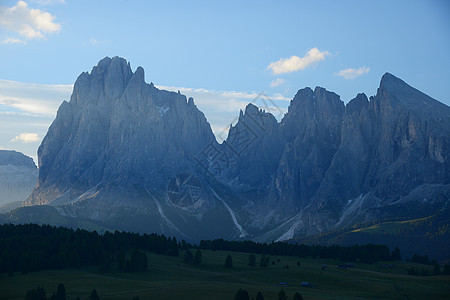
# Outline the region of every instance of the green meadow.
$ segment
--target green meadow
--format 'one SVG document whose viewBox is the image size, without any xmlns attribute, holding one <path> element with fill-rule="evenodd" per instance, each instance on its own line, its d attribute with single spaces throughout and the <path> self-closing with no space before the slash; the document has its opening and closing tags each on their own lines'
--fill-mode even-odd
<svg viewBox="0 0 450 300">
<path fill-rule="evenodd" d="M 248 253 L 202 250 L 202 263 L 198 267 L 183 261 L 183 251 L 178 258 L 149 253 L 149 271 L 140 273 L 129 273 L 119 272 L 116 266 L 112 265 L 112 272 L 101 273 L 98 267 L 84 267 L 79 269 L 38 271 L 25 274 L 16 272 L 11 276 L 4 273 L 0 275 L 0 299 L 23 299 L 26 291 L 40 286 L 44 287 L 48 297 L 55 291 L 58 283 L 64 283 L 68 299 L 88 299 L 90 293 L 95 287 L 101 299 L 132 299 L 137 296 L 141 299 L 232 299 L 239 288 L 247 290 L 251 298 L 255 298 L 258 291 L 262 292 L 265 299 L 278 299 L 278 293 L 282 287 L 290 300 L 296 292 L 300 292 L 305 299 L 446 299 L 450 294 L 450 276 L 407 276 L 407 270 L 413 267 L 419 270 L 426 269 L 432 274 L 432 266 L 406 262 L 380 262 L 376 264 L 365 264 L 355 263 L 354 268 L 338 269 L 339 261 L 319 259 L 302 259 L 284 256 L 271 256 L 269 266 L 259 267 L 260 255 L 256 255 L 256 266 L 248 266 Z M 229 253 L 233 260 L 233 268 L 225 268 L 224 261 Z M 300 287 L 303 281 L 311 282 L 312 287 Z M 281 282 L 287 282 L 287 287 L 276 286 Z M 389 268 L 388 264 L 394 264 L 396 268 Z M 328 266 L 322 271 L 322 265 Z"/>
</svg>

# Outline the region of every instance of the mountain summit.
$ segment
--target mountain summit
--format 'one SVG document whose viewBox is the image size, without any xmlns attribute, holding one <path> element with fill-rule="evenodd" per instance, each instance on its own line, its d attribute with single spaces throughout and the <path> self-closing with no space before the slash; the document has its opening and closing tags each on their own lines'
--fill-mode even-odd
<svg viewBox="0 0 450 300">
<path fill-rule="evenodd" d="M 396 217 L 424 217 L 445 207 L 450 197 L 450 167 L 449 158 L 450 138 L 450 108 L 415 89 L 389 73 L 383 76 L 376 95 L 368 99 L 365 94 L 359 94 L 345 106 L 338 95 L 321 87 L 300 89 L 291 101 L 288 111 L 280 123 L 270 114 L 251 104 L 240 114 L 237 124 L 231 128 L 224 144 L 218 144 L 204 115 L 196 107 L 193 99 L 177 93 L 160 90 L 144 82 L 144 70 L 139 66 L 134 73 L 124 59 L 116 57 L 102 59 L 89 73 L 82 73 L 76 81 L 71 99 L 60 106 L 58 113 L 39 149 L 39 183 L 27 201 L 27 205 L 44 204 L 55 206 L 62 215 L 89 219 L 107 228 L 149 232 L 156 231 L 194 241 L 211 238 L 244 238 L 262 241 L 282 240 L 364 222 Z"/>
<path fill-rule="evenodd" d="M 214 142 L 214 137 L 204 115 L 197 108 L 192 101 L 188 102 L 185 96 L 177 93 L 162 91 L 144 82 L 144 70 L 140 67 L 133 73 L 128 63 L 123 58 L 115 57 L 102 59 L 91 73 L 82 73 L 76 81 L 70 102 L 64 102 L 59 109 L 57 116 L 38 150 L 40 171 L 39 184 L 30 199 L 31 203 L 64 203 L 65 199 L 70 202 L 76 197 L 95 186 L 115 183 L 123 187 L 128 187 L 138 184 L 146 186 L 149 181 L 151 188 L 166 184 L 171 177 L 181 170 L 188 171 L 193 167 L 188 163 L 209 143 Z"/>
</svg>

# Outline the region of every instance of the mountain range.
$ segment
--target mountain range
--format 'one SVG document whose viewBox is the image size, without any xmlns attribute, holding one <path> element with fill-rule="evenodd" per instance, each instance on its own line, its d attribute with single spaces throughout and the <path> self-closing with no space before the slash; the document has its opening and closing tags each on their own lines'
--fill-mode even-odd
<svg viewBox="0 0 450 300">
<path fill-rule="evenodd" d="M 62 103 L 38 151 L 39 167 L 38 183 L 25 203 L 26 206 L 47 205 L 60 217 L 84 219 L 100 228 L 162 233 L 191 241 L 216 238 L 247 239 L 258 241 L 282 241 L 384 220 L 406 220 L 446 213 L 450 197 L 450 108 L 412 87 L 392 74 L 386 73 L 382 78 L 376 95 L 369 98 L 361 93 L 345 105 L 338 95 L 321 87 L 300 89 L 291 101 L 287 112 L 279 123 L 272 114 L 251 104 L 241 111 L 237 123 L 230 127 L 227 139 L 219 145 L 206 118 L 191 99 L 179 93 L 161 90 L 145 82 L 143 69 L 139 67 L 133 72 L 128 61 L 119 57 L 102 59 L 90 72 L 82 73 L 76 81 L 70 101 Z M 6 220 L 18 211 L 2 216 Z"/>
<path fill-rule="evenodd" d="M 32 158 L 26 156 L 19 152 L 7 150 L 0 150 L 0 213 L 19 207 L 25 201 L 32 191 L 37 182 L 38 176 L 38 170 Z"/>
</svg>

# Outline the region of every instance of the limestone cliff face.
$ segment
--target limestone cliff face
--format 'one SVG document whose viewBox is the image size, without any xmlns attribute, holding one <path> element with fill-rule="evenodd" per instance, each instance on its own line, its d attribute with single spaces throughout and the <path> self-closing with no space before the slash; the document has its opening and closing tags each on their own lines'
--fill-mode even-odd
<svg viewBox="0 0 450 300">
<path fill-rule="evenodd" d="M 70 102 L 64 102 L 60 107 L 56 118 L 39 148 L 39 185 L 29 199 L 29 203 L 49 203 L 64 195 L 71 199 L 97 185 L 116 184 L 122 187 L 129 187 L 137 185 L 150 189 L 165 189 L 170 178 L 182 170 L 186 172 L 194 169 L 193 159 L 207 144 L 215 141 L 212 131 L 203 114 L 197 109 L 192 100 L 178 93 L 162 91 L 144 82 L 144 70 L 140 67 L 133 73 L 128 63 L 123 58 L 115 57 L 102 59 L 91 73 L 82 73 L 76 81 Z"/>
<path fill-rule="evenodd" d="M 329 167 L 333 157 L 339 146 L 341 135 L 341 125 L 345 107 L 339 96 L 322 88 L 317 87 L 314 91 L 308 88 L 299 91 L 291 102 L 287 114 L 281 122 L 281 127 L 285 141 L 285 148 L 275 178 L 275 195 L 281 201 L 280 205 L 299 210 L 308 205 L 312 197 L 317 191 Z"/>
<path fill-rule="evenodd" d="M 221 146 L 222 151 L 226 155 L 230 162 L 224 173 L 224 176 L 219 176 L 227 183 L 241 192 L 245 192 L 248 197 L 258 198 L 267 194 L 278 164 L 283 148 L 283 140 L 280 134 L 280 129 L 278 123 L 273 115 L 262 110 L 252 104 L 248 104 L 244 112 L 241 111 L 237 124 L 230 127 L 228 138 Z"/>
<path fill-rule="evenodd" d="M 386 208 L 400 202 L 428 201 L 437 211 L 450 200 L 444 194 L 436 191 L 448 189 L 450 182 L 450 108 L 413 88 L 387 72 L 382 79 L 377 94 L 369 100 L 361 93 L 344 107 L 338 96 L 319 88 L 314 91 L 307 89 L 300 90 L 291 102 L 288 113 L 280 124 L 284 139 L 285 146 L 273 184 L 273 192 L 267 197 L 272 204 L 274 218 L 271 222 L 291 220 L 282 226 L 277 234 L 287 238 L 295 234 L 311 234 L 357 222 L 368 221 L 397 216 Z M 426 200 L 417 190 L 429 189 L 431 184 L 435 189 Z M 297 213 L 293 219 L 288 219 Z"/>
<path fill-rule="evenodd" d="M 404 195 L 419 185 L 427 183 L 450 184 L 449 156 L 450 136 L 450 108 L 409 86 L 404 82 L 390 74 L 385 74 L 382 79 L 376 96 L 371 99 L 370 108 L 377 120 L 375 133 L 372 141 L 374 152 L 371 158 L 369 173 L 371 176 L 366 179 L 365 187 L 373 189 L 375 194 L 390 201 Z"/>
<path fill-rule="evenodd" d="M 429 192 L 429 206 L 436 205 L 433 209 L 437 210 L 449 200 L 442 191 L 448 189 L 450 182 L 449 163 L 450 121 L 450 108 L 413 88 L 387 72 L 381 80 L 377 95 L 368 99 L 365 94 L 359 94 L 345 106 L 338 95 L 318 87 L 314 90 L 307 88 L 300 90 L 292 100 L 287 113 L 278 126 L 271 124 L 254 146 L 247 149 L 236 165 L 242 166 L 235 173 L 252 174 L 254 181 L 253 186 L 244 176 L 236 177 L 233 186 L 264 187 L 258 197 L 254 197 L 256 213 L 250 223 L 253 227 L 270 230 L 260 236 L 260 240 L 283 239 L 296 235 L 311 234 L 354 223 L 396 216 L 398 209 L 388 210 L 390 206 L 400 203 L 422 201 L 424 193 L 417 191 L 430 190 L 434 185 L 434 192 Z M 250 114 L 248 108 L 235 127 L 231 128 L 229 140 L 233 140 L 239 129 L 246 129 Z"/>
</svg>

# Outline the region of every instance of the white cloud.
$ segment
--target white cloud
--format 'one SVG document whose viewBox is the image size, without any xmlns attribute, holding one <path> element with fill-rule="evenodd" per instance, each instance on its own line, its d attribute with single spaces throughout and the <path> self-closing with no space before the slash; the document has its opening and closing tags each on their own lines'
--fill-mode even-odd
<svg viewBox="0 0 450 300">
<path fill-rule="evenodd" d="M 92 37 L 87 41 L 82 43 L 83 46 L 95 46 L 109 43 L 112 41 L 108 40 L 100 40 L 96 38 Z"/>
<path fill-rule="evenodd" d="M 222 142 L 227 136 L 230 124 L 235 124 L 238 118 L 240 110 L 244 110 L 248 103 L 252 103 L 267 112 L 272 113 L 279 121 L 287 110 L 290 99 L 278 94 L 268 96 L 264 93 L 215 90 L 199 89 L 167 86 L 157 85 L 158 88 L 175 92 L 179 91 L 187 97 L 193 97 L 195 103 L 204 114 L 209 122 L 218 142 Z"/>
<path fill-rule="evenodd" d="M 105 41 L 101 41 L 95 38 L 91 37 L 88 41 L 83 43 L 83 46 L 89 45 L 93 46 L 105 43 Z"/>
<path fill-rule="evenodd" d="M 0 130 L 0 143 L 6 146 L 13 141 L 23 141 L 27 137 L 21 138 L 18 134 L 22 132 L 36 132 L 38 137 L 45 136 L 46 131 L 55 117 L 58 108 L 63 100 L 69 100 L 73 85 L 53 85 L 26 83 L 4 80 L 0 80 L 0 129 L 12 128 L 9 130 Z M 245 108 L 247 104 L 252 102 L 257 106 L 273 114 L 279 121 L 286 111 L 290 100 L 281 94 L 274 94 L 268 97 L 263 93 L 200 89 L 182 87 L 164 86 L 159 85 L 158 88 L 177 92 L 178 90 L 187 97 L 193 97 L 197 106 L 206 116 L 219 142 L 225 139 L 231 123 L 235 124 L 240 110 Z M 31 155 L 35 152 L 34 143 L 16 143 L 9 147 Z M 11 136 L 18 136 L 11 140 Z"/>
<path fill-rule="evenodd" d="M 26 44 L 26 42 L 22 40 L 15 38 L 8 38 L 4 39 L 4 40 L 0 42 L 0 44 Z"/>
<path fill-rule="evenodd" d="M 281 78 L 278 78 L 274 80 L 270 83 L 270 87 L 276 87 L 285 83 L 285 80 Z"/>
<path fill-rule="evenodd" d="M 294 72 L 302 70 L 311 65 L 320 61 L 325 60 L 326 55 L 327 56 L 331 54 L 327 51 L 321 51 L 315 47 L 311 49 L 307 52 L 305 56 L 301 57 L 295 56 L 295 55 L 288 58 L 283 58 L 275 62 L 270 63 L 267 68 L 272 70 L 275 75 Z"/>
<path fill-rule="evenodd" d="M 38 9 L 30 9 L 25 1 L 18 1 L 16 5 L 10 8 L 8 7 L 0 6 L 0 27 L 16 33 L 25 38 L 30 39 L 45 38 L 45 34 L 50 33 L 56 33 L 60 31 L 62 25 L 54 22 L 55 17 L 49 13 Z"/>
<path fill-rule="evenodd" d="M 354 79 L 363 75 L 363 74 L 367 74 L 370 70 L 370 68 L 365 66 L 357 69 L 351 68 L 345 69 L 340 71 L 335 75 L 337 75 L 344 78 L 345 79 Z"/>
<path fill-rule="evenodd" d="M 178 91 L 188 97 L 193 97 L 196 104 L 201 103 L 206 103 L 210 104 L 214 106 L 219 105 L 218 109 L 226 111 L 232 110 L 238 107 L 244 106 L 249 103 L 256 99 L 261 93 L 253 92 L 241 92 L 233 91 L 213 90 L 178 87 L 159 85 L 157 87 L 161 89 L 172 91 Z M 279 94 L 275 94 L 274 96 L 268 96 L 271 100 L 282 101 L 290 101 L 290 99 Z M 233 105 L 229 105 L 228 101 L 229 101 L 241 104 Z M 223 104 L 218 103 L 222 102 Z"/>
<path fill-rule="evenodd" d="M 18 141 L 24 143 L 30 143 L 40 141 L 38 134 L 34 133 L 22 133 L 17 136 L 13 138 L 10 142 L 16 142 Z"/>
<path fill-rule="evenodd" d="M 57 109 L 63 100 L 69 100 L 74 85 L 52 85 L 28 83 L 4 80 L 0 79 L 0 107 L 4 107 L 7 112 L 16 113 L 27 113 L 52 116 L 56 115 Z"/>
</svg>

